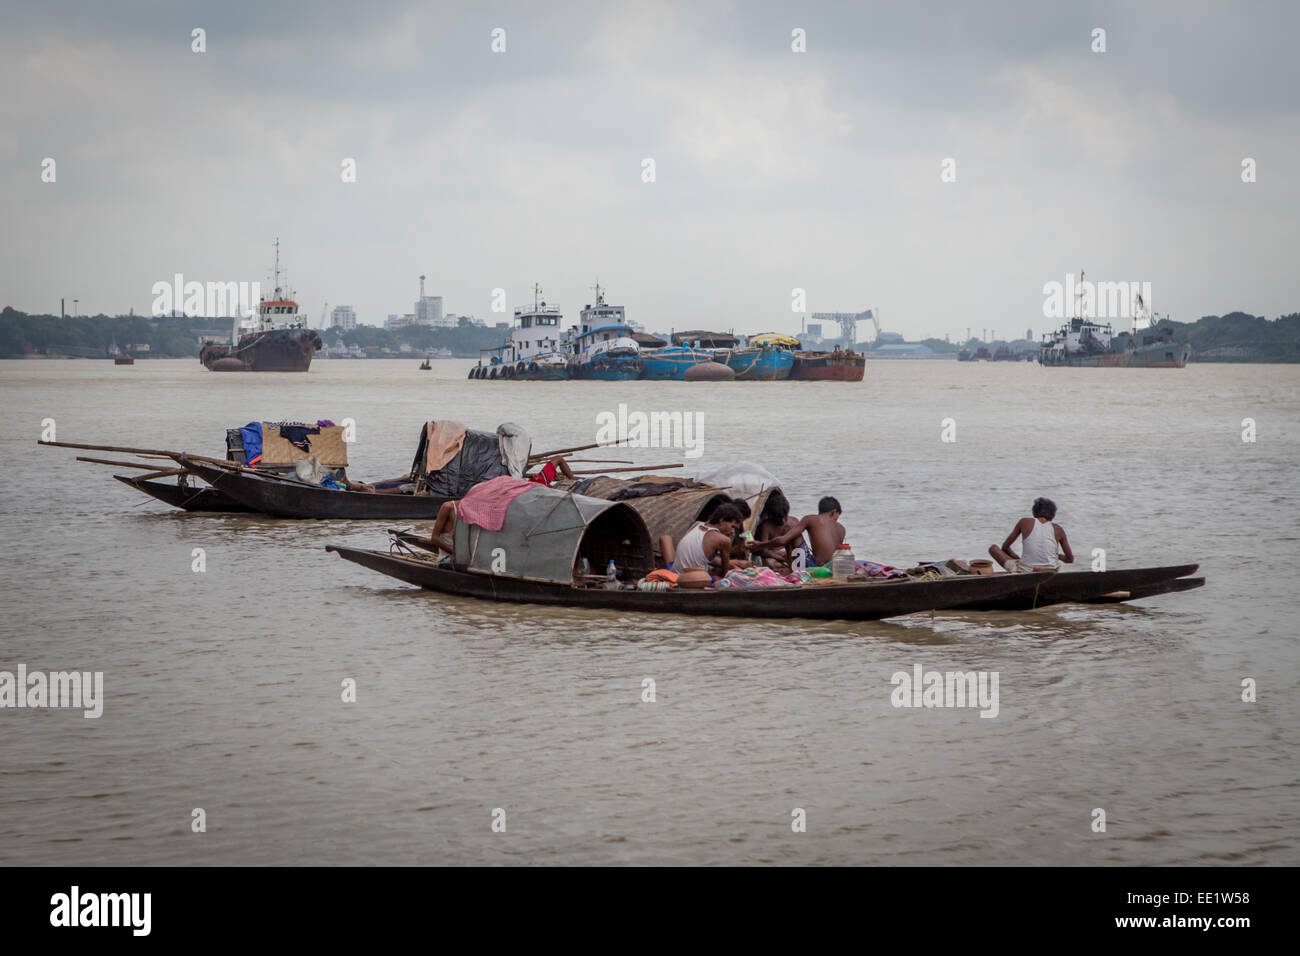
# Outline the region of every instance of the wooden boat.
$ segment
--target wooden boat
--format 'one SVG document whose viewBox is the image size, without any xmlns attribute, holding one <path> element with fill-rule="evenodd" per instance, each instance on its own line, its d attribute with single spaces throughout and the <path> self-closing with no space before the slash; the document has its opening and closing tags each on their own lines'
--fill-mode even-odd
<svg viewBox="0 0 1300 956">
<path fill-rule="evenodd" d="M 247 513 L 253 511 L 212 488 L 196 487 L 120 475 L 113 475 L 116 479 L 170 506 L 193 512 L 214 512 Z"/>
<path fill-rule="evenodd" d="M 1051 575 L 1040 573 L 956 577 L 929 581 L 899 581 L 778 588 L 692 590 L 679 588 L 655 592 L 625 588 L 607 590 L 439 567 L 433 556 L 399 554 L 331 545 L 326 548 L 344 559 L 422 588 L 455 595 L 505 602 L 657 613 L 738 617 L 790 617 L 845 620 L 874 620 L 922 611 L 947 609 L 963 603 L 990 601 L 1039 589 Z"/>
<path fill-rule="evenodd" d="M 181 466 L 210 484 L 215 490 L 251 511 L 279 518 L 360 520 L 377 519 L 400 520 L 432 520 L 447 497 L 428 494 L 380 494 L 358 491 L 336 490 L 306 483 L 293 478 L 241 468 L 194 460 L 182 454 L 177 461 Z"/>
<path fill-rule="evenodd" d="M 1017 594 L 960 605 L 961 610 L 1025 610 L 1070 602 L 1084 602 L 1118 592 L 1142 591 L 1186 576 L 1197 570 L 1198 564 L 1134 569 L 1120 569 L 1097 572 L 1084 571 L 1058 573 L 1034 592 Z M 993 578 L 1001 575 L 986 575 Z"/>
<path fill-rule="evenodd" d="M 461 502 L 454 537 L 455 562 L 445 567 L 433 555 L 412 550 L 396 553 L 330 545 L 326 548 L 345 559 L 422 588 L 450 594 L 505 602 L 662 613 L 743 617 L 792 617 L 856 620 L 870 620 L 1010 597 L 1038 590 L 1055 575 L 1048 573 L 954 577 L 927 581 L 879 581 L 815 583 L 767 588 L 640 591 L 633 584 L 655 567 L 650 536 L 642 516 L 630 505 L 536 485 L 515 490 L 499 529 L 486 529 L 467 520 L 475 494 L 492 495 L 491 488 L 475 488 Z M 600 571 L 613 563 L 620 587 L 589 587 L 579 571 L 583 564 Z M 394 546 L 401 547 L 400 532 Z"/>
</svg>

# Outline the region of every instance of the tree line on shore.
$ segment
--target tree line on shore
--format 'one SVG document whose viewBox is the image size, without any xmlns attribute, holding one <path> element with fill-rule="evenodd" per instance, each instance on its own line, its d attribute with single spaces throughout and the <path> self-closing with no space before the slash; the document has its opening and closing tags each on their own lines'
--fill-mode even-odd
<svg viewBox="0 0 1300 956">
<path fill-rule="evenodd" d="M 74 318 L 49 315 L 29 315 L 7 306 L 0 314 L 0 359 L 42 356 L 107 354 L 112 346 L 160 358 L 198 357 L 201 332 L 220 330 L 224 341 L 232 320 L 197 317 L 83 316 Z M 1235 311 L 1224 316 L 1206 316 L 1193 323 L 1172 322 L 1178 339 L 1190 342 L 1193 361 L 1300 363 L 1300 312 L 1272 319 Z M 396 353 L 404 343 L 417 353 L 444 348 L 461 357 L 477 357 L 480 349 L 499 347 L 505 335 L 502 329 L 474 325 L 465 321 L 457 328 L 408 327 L 389 329 L 361 326 L 347 332 L 332 328 L 321 333 L 326 345 L 386 348 Z M 956 352 L 960 346 L 928 338 L 923 341 L 937 353 Z"/>
</svg>

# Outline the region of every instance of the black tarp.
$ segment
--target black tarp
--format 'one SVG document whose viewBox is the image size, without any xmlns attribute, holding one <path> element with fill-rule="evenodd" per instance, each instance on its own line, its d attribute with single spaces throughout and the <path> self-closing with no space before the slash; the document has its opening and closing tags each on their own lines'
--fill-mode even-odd
<svg viewBox="0 0 1300 956">
<path fill-rule="evenodd" d="M 483 481 L 510 473 L 506 465 L 502 463 L 499 439 L 496 432 L 467 429 L 460 451 L 442 468 L 425 476 L 424 483 L 427 494 L 460 500 L 470 488 Z M 411 473 L 418 476 L 423 471 L 428 432 L 427 427 L 422 429 Z"/>
</svg>

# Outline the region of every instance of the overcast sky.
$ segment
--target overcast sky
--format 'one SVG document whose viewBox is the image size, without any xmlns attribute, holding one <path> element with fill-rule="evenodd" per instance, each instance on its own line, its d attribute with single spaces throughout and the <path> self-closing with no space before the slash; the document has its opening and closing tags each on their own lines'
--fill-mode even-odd
<svg viewBox="0 0 1300 956">
<path fill-rule="evenodd" d="M 57 314 L 61 296 L 84 312 L 149 312 L 156 280 L 259 281 L 268 273 L 274 237 L 304 312 L 317 323 L 323 303 L 352 305 L 366 324 L 412 310 L 422 272 L 446 309 L 492 321 L 491 290 L 504 287 L 510 309 L 529 301 L 535 280 L 574 322 L 596 279 L 646 327 L 798 331 L 791 290 L 805 288 L 808 312 L 879 308 L 884 327 L 911 337 L 1045 331 L 1043 284 L 1086 269 L 1089 279 L 1150 281 L 1157 310 L 1183 321 L 1239 309 L 1272 316 L 1300 310 L 1300 55 L 1300 5 L 1292 3 L 656 3 L 269 3 L 5 3 L 0 19 L 0 198 L 0 306 Z M 357 182 L 341 181 L 342 159 L 356 159 Z M 1257 182 L 1242 183 L 1242 159 L 1256 160 Z M 193 28 L 206 30 L 206 53 L 191 52 Z M 806 30 L 806 53 L 791 52 L 793 29 Z M 44 158 L 56 160 L 56 182 L 41 182 Z M 940 181 L 944 159 L 955 159 L 956 183 Z M 505 29 L 506 52 L 492 53 L 492 30 Z M 1093 29 L 1105 29 L 1106 52 L 1093 53 Z M 643 159 L 654 159 L 656 182 L 642 182 Z"/>
</svg>

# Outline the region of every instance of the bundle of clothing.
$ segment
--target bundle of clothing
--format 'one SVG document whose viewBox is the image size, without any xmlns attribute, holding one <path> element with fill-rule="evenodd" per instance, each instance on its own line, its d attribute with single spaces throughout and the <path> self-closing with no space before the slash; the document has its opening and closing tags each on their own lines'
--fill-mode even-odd
<svg viewBox="0 0 1300 956">
<path fill-rule="evenodd" d="M 883 578 L 906 577 L 906 572 L 894 567 L 865 560 L 856 560 L 855 565 L 855 573 L 875 578 Z"/>
<path fill-rule="evenodd" d="M 734 569 L 716 583 L 717 588 L 727 588 L 787 587 L 800 585 L 805 583 L 813 577 L 806 571 L 795 571 L 787 575 L 783 575 L 767 567 L 753 567 L 742 569 Z"/>
</svg>

